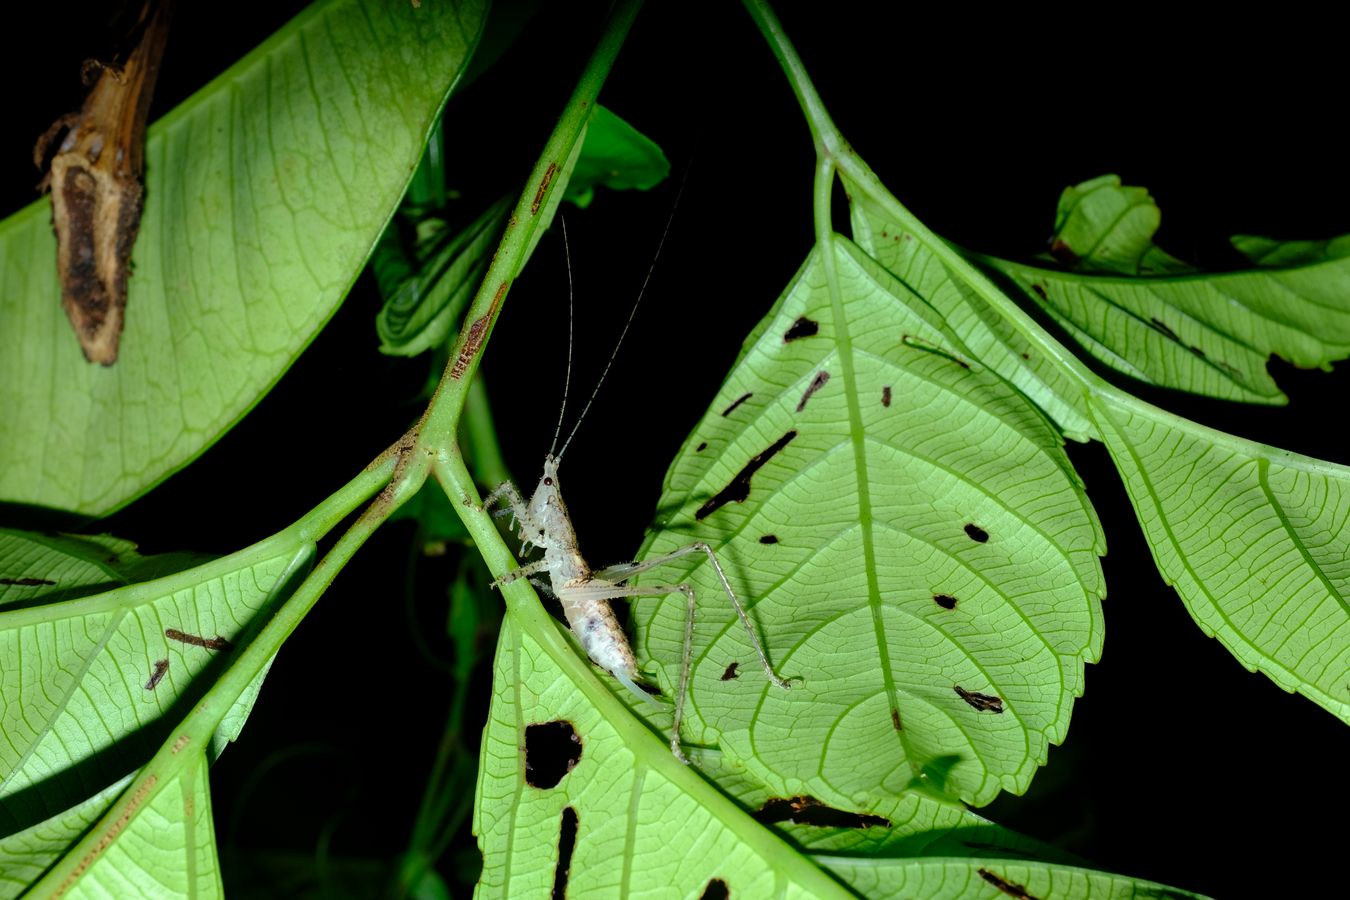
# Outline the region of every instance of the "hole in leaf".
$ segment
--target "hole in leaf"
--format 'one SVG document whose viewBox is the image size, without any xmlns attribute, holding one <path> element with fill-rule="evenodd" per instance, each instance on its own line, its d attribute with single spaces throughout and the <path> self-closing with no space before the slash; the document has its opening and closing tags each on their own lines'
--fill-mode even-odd
<svg viewBox="0 0 1350 900">
<path fill-rule="evenodd" d="M 718 878 L 714 878 L 709 881 L 699 900 L 727 900 L 730 896 L 729 888 L 727 884 L 723 879 Z"/>
<path fill-rule="evenodd" d="M 973 540 L 979 543 L 986 543 L 989 539 L 989 533 L 974 523 L 967 523 L 964 527 L 965 533 Z"/>
<path fill-rule="evenodd" d="M 1020 900 L 1039 900 L 1021 885 L 1006 880 L 984 868 L 976 870 L 981 878 L 1003 893 Z"/>
<path fill-rule="evenodd" d="M 169 661 L 167 658 L 158 660 L 154 663 L 154 667 L 148 681 L 145 685 L 145 690 L 154 690 L 163 678 L 169 669 Z"/>
<path fill-rule="evenodd" d="M 1160 319 L 1153 317 L 1150 322 L 1157 330 L 1161 332 L 1169 338 L 1175 341 L 1180 341 L 1179 336 L 1167 325 Z"/>
<path fill-rule="evenodd" d="M 778 543 L 779 540 L 777 536 L 772 534 L 765 534 L 758 540 L 762 544 L 770 545 Z"/>
<path fill-rule="evenodd" d="M 804 316 L 797 319 L 790 327 L 784 335 L 784 341 L 788 342 L 816 335 L 819 331 L 819 323 Z"/>
<path fill-rule="evenodd" d="M 753 396 L 753 392 L 747 392 L 730 404 L 721 414 L 724 417 L 729 416 L 734 410 Z"/>
<path fill-rule="evenodd" d="M 753 475 L 798 435 L 797 430 L 790 430 L 769 447 L 750 459 L 739 473 L 732 479 L 730 483 L 704 504 L 695 514 L 696 520 L 702 520 L 728 502 L 743 502 L 748 498 L 750 490 L 750 481 Z"/>
<path fill-rule="evenodd" d="M 811 796 L 800 795 L 788 798 L 771 798 L 753 816 L 756 820 L 766 824 L 783 821 L 826 827 L 853 828 L 890 827 L 891 822 L 884 817 L 871 814 L 851 812 L 830 807 Z"/>
<path fill-rule="evenodd" d="M 1048 250 L 1050 256 L 1058 262 L 1066 266 L 1071 266 L 1080 261 L 1080 258 L 1062 238 L 1056 238 L 1050 244 Z"/>
<path fill-rule="evenodd" d="M 708 445 L 706 441 L 704 441 L 699 444 L 696 448 L 696 452 L 701 452 L 706 449 Z"/>
<path fill-rule="evenodd" d="M 570 865 L 576 843 L 578 827 L 578 815 L 573 807 L 569 806 L 562 810 L 559 840 L 559 852 L 552 892 L 553 900 L 564 900 L 570 872 Z"/>
<path fill-rule="evenodd" d="M 728 681 L 738 678 L 738 662 L 732 662 L 727 667 L 721 677 L 721 681 Z"/>
<path fill-rule="evenodd" d="M 821 371 L 816 374 L 805 390 L 796 408 L 796 412 L 802 412 L 810 398 L 828 382 L 830 376 L 827 371 Z"/>
<path fill-rule="evenodd" d="M 935 603 L 944 609 L 951 610 L 955 608 L 959 600 L 951 595 L 943 594 L 936 594 L 932 596 Z"/>
<path fill-rule="evenodd" d="M 57 581 L 34 577 L 20 577 L 16 578 L 0 578 L 0 585 L 23 586 L 41 586 L 56 585 Z"/>
<path fill-rule="evenodd" d="M 1004 712 L 1003 700 L 996 696 L 966 690 L 959 685 L 955 685 L 954 690 L 962 699 L 975 709 L 979 711 L 988 711 L 1000 714 Z"/>
<path fill-rule="evenodd" d="M 582 755 L 581 739 L 569 721 L 556 720 L 551 722 L 531 724 L 525 729 L 526 782 L 535 788 L 546 789 L 554 787 L 576 766 Z"/>
</svg>

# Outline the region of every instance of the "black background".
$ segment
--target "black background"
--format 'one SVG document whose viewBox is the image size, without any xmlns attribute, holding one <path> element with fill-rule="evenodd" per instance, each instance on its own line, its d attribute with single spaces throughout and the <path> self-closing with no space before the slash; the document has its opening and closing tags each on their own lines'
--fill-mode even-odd
<svg viewBox="0 0 1350 900">
<path fill-rule="evenodd" d="M 1108 171 L 1150 189 L 1164 211 L 1159 243 L 1177 256 L 1220 267 L 1235 261 L 1225 242 L 1234 232 L 1317 238 L 1350 232 L 1350 178 L 1344 166 L 1342 53 L 1335 30 L 1318 21 L 1073 17 L 1051 12 L 990 14 L 955 4 L 940 12 L 841 4 L 785 4 L 780 13 L 837 125 L 903 203 L 944 237 L 985 252 L 1023 258 L 1043 249 L 1061 188 Z M 1024 798 L 1002 797 L 984 815 L 1082 854 L 1102 867 L 1220 896 L 1305 895 L 1337 877 L 1346 803 L 1344 726 L 1315 706 L 1246 671 L 1216 642 L 1204 637 L 1153 567 L 1110 461 L 1100 445 L 1069 447 L 1107 530 L 1107 639 L 1102 663 L 1092 667 L 1069 734 Z M 566 463 L 569 502 L 590 559 L 607 562 L 632 555 L 655 506 L 665 466 L 716 390 L 744 338 L 809 251 L 813 147 L 786 80 L 738 5 L 654 3 L 643 13 L 601 99 L 663 146 L 688 184 L 632 333 Z M 232 846 L 310 851 L 326 833 L 335 855 L 390 858 L 402 849 L 444 713 L 445 675 L 416 661 L 397 581 L 406 563 L 410 529 L 391 525 L 356 559 L 282 652 L 245 732 L 212 772 L 219 832 Z M 379 300 L 367 277 L 270 397 L 196 463 L 101 526 L 154 552 L 183 548 L 225 553 L 285 526 L 346 480 L 408 426 L 426 364 L 379 356 L 372 327 Z M 598 32 L 599 12 L 545 6 L 512 53 L 450 104 L 451 181 L 473 202 L 514 189 L 537 154 Z M 566 335 L 566 281 L 559 241 L 550 236 L 514 289 L 484 361 L 508 461 L 520 480 L 532 484 L 556 419 Z M 601 195 L 589 211 L 567 213 L 577 297 L 577 393 L 593 384 L 645 274 L 674 198 L 673 182 L 649 194 Z M 31 142 L 55 116 L 79 105 L 79 61 L 103 52 L 102 7 L 87 4 L 14 22 L 3 67 L 11 106 L 0 158 L 4 210 L 32 200 Z M 1141 390 L 1150 401 L 1224 430 L 1342 463 L 1350 462 L 1342 428 L 1347 375 L 1303 372 L 1271 363 L 1292 404 L 1264 410 Z M 153 116 L 179 103 L 288 18 L 283 4 L 183 4 L 171 36 Z M 443 863 L 449 877 L 472 876 L 468 836 Z M 435 630 L 440 612 L 431 604 L 412 627 Z M 278 447 L 308 459 L 278 467 Z M 259 789 L 242 802 L 244 784 L 260 772 Z M 429 604 L 445 602 L 435 586 L 422 585 Z"/>
</svg>

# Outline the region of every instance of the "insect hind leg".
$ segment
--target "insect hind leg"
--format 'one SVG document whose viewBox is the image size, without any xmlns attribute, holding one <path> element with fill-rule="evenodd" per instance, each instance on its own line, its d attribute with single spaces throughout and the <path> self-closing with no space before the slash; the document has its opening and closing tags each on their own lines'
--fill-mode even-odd
<svg viewBox="0 0 1350 900">
<path fill-rule="evenodd" d="M 692 642 L 696 607 L 694 590 L 687 584 L 673 585 L 648 585 L 638 586 L 616 585 L 606 587 L 595 595 L 597 599 L 608 599 L 665 596 L 674 593 L 684 593 L 687 606 L 682 651 L 682 659 L 671 730 L 670 745 L 672 752 L 681 763 L 688 764 L 689 760 L 682 751 L 680 733 L 687 696 L 692 663 Z M 633 686 L 626 681 L 624 685 L 633 691 Z M 597 576 L 597 581 L 608 580 Z"/>
<path fill-rule="evenodd" d="M 689 556 L 702 553 L 707 556 L 715 571 L 724 591 L 744 626 L 765 672 L 770 682 L 781 688 L 788 689 L 791 685 L 791 679 L 780 676 L 775 670 L 747 612 L 732 588 L 713 550 L 706 542 L 698 541 L 674 551 L 642 561 L 611 566 L 594 574 L 597 579 L 621 581 L 664 564 Z M 686 623 L 686 632 L 692 637 L 692 613 Z M 671 593 L 681 589 L 677 587 L 664 592 Z"/>
</svg>

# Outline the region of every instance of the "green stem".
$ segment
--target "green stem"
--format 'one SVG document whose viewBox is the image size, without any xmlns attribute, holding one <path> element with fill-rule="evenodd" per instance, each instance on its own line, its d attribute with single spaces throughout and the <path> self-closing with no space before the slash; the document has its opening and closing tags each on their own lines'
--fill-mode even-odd
<svg viewBox="0 0 1350 900">
<path fill-rule="evenodd" d="M 461 422 L 461 430 L 466 453 L 479 483 L 494 485 L 511 480 L 510 472 L 500 451 L 488 394 L 481 371 L 469 385 L 467 398 Z"/>
<path fill-rule="evenodd" d="M 883 210 L 886 215 L 926 244 L 953 273 L 972 288 L 1027 341 L 1081 384 L 1085 392 L 1105 392 L 1115 396 L 1117 392 L 1047 333 L 968 260 L 929 229 L 889 192 L 878 177 L 851 147 L 830 118 L 798 54 L 766 0 L 743 0 L 744 5 L 770 46 L 791 85 L 809 125 L 818 154 L 834 159 L 837 172 L 851 182 L 851 189 L 859 191 Z"/>
<path fill-rule="evenodd" d="M 215 683 L 173 731 L 159 750 L 93 828 L 32 888 L 31 897 L 67 892 L 86 867 L 160 792 L 201 761 L 227 712 L 264 668 L 335 577 L 382 520 L 383 503 L 378 500 L 355 523 L 237 655 Z M 390 481 L 398 462 L 395 455 L 387 453 L 291 527 L 242 553 L 255 553 L 271 544 L 296 547 L 285 572 L 277 579 L 263 608 L 269 608 L 313 557 L 316 541 Z"/>
<path fill-rule="evenodd" d="M 455 430 L 483 350 L 493 330 L 504 301 L 541 229 L 546 227 L 565 183 L 569 163 L 578 151 L 601 88 L 641 5 L 641 0 L 618 0 L 611 12 L 602 38 L 583 72 L 572 95 L 533 170 L 507 224 L 503 238 L 465 318 L 465 324 L 451 350 L 450 361 L 419 428 L 418 444 L 438 450 L 453 445 Z"/>
</svg>

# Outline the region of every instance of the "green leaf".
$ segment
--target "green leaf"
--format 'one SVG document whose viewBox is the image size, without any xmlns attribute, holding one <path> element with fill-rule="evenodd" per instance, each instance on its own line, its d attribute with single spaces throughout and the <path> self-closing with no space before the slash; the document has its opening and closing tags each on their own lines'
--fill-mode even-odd
<svg viewBox="0 0 1350 900">
<path fill-rule="evenodd" d="M 230 556 L 154 581 L 124 586 L 61 603 L 38 597 L 0 613 L 0 659 L 13 661 L 0 669 L 0 811 L 5 833 L 12 835 L 3 852 L 29 856 L 27 864 L 42 871 L 69 844 L 112 798 L 101 791 L 139 768 L 225 665 L 247 631 L 265 617 L 281 579 L 305 544 L 288 532 Z M 80 587 L 106 585 L 109 573 L 82 555 L 86 542 L 7 531 L 0 535 L 0 569 L 18 564 L 31 577 L 55 583 L 50 590 L 63 596 L 77 595 Z M 239 734 L 261 684 L 265 669 L 232 702 L 207 747 L 215 756 Z M 208 639 L 225 638 L 232 647 L 212 650 L 168 637 L 167 628 Z M 199 776 L 188 771 L 185 784 L 195 791 Z M 104 797 L 103 805 L 90 804 L 93 793 Z M 163 673 L 152 685 L 152 676 L 166 663 Z M 4 868 L 24 864 L 13 857 Z"/>
<path fill-rule="evenodd" d="M 927 302 L 841 236 L 811 256 L 753 336 L 717 398 L 671 467 L 659 506 L 673 513 L 642 549 L 643 559 L 701 538 L 715 547 L 738 595 L 746 599 L 780 674 L 801 680 L 788 692 L 769 685 L 712 572 L 693 559 L 658 570 L 661 583 L 691 582 L 699 597 L 687 738 L 720 750 L 780 797 L 806 793 L 833 807 L 872 814 L 937 762 L 959 756 L 947 773 L 946 790 L 973 804 L 987 803 L 1001 790 L 1023 792 L 1051 743 L 1063 740 L 1073 700 L 1083 690 L 1083 667 L 1100 652 L 1103 539 L 1096 519 L 1050 422 L 1003 379 L 982 366 Z M 678 680 L 684 605 L 637 603 L 641 657 L 651 660 L 667 693 Z"/>
<path fill-rule="evenodd" d="M 1266 362 L 1273 353 L 1302 368 L 1324 367 L 1350 354 L 1350 263 L 1344 256 L 1350 242 L 1303 242 L 1282 245 L 1267 239 L 1236 238 L 1236 246 L 1268 268 L 1225 274 L 1184 274 L 1155 277 L 1081 274 L 971 254 L 972 258 L 1001 274 L 1042 308 L 1094 357 L 1112 368 L 1151 384 L 1238 402 L 1281 404 L 1287 400 L 1267 371 Z M 1136 253 L 1139 269 L 1169 270 L 1176 262 L 1151 246 L 1151 227 L 1141 221 L 1153 203 L 1140 188 L 1121 188 L 1112 175 L 1086 184 L 1098 186 L 1072 210 L 1069 224 L 1075 226 L 1075 249 L 1090 253 L 1077 266 L 1099 272 L 1127 272 Z M 1101 221 L 1105 211 L 1075 219 L 1079 209 L 1095 205 L 1098 197 L 1107 211 L 1133 202 L 1119 223 Z"/>
<path fill-rule="evenodd" d="M 211 445 L 266 393 L 336 310 L 401 195 L 437 113 L 476 43 L 485 11 L 479 2 L 359 4 L 356 0 L 330 0 L 311 7 L 148 131 L 146 207 L 137 243 L 120 359 L 111 369 L 85 364 L 60 306 L 48 205 L 42 200 L 0 224 L 0 416 L 7 424 L 0 438 L 0 499 L 96 514 L 108 513 L 149 489 Z"/>
<path fill-rule="evenodd" d="M 382 353 L 412 357 L 444 343 L 459 323 L 481 280 L 512 208 L 512 197 L 499 200 L 465 228 L 453 232 L 444 217 L 450 212 L 444 208 L 429 216 L 422 198 L 431 192 L 424 184 L 419 197 L 405 199 L 405 211 L 414 224 L 417 236 L 414 246 L 405 250 L 396 221 L 392 221 L 381 238 L 372 262 L 385 301 L 376 321 Z M 649 189 L 668 176 L 669 164 L 658 146 L 603 106 L 597 106 L 589 123 L 581 150 L 564 192 L 565 199 L 583 208 L 591 202 L 597 185 L 614 190 Z M 420 176 L 428 167 L 426 158 L 417 170 Z"/>
<path fill-rule="evenodd" d="M 445 342 L 460 321 L 482 279 L 512 207 L 510 199 L 502 199 L 491 206 L 467 227 L 452 235 L 443 227 L 434 237 L 416 247 L 401 277 L 380 280 L 385 300 L 376 321 L 376 329 L 381 341 L 380 352 L 391 355 L 415 356 Z M 394 244 L 380 255 L 385 261 L 395 254 L 398 240 L 397 231 L 392 226 L 381 239 L 381 245 Z"/>
<path fill-rule="evenodd" d="M 1160 210 L 1145 188 L 1122 186 L 1118 175 L 1104 175 L 1064 190 L 1059 201 L 1053 235 L 1050 241 L 1050 255 L 1063 265 L 1078 271 L 1102 274 L 1113 273 L 1129 275 L 1190 274 L 1194 268 L 1164 252 L 1152 242 L 1161 221 Z"/>
<path fill-rule="evenodd" d="M 109 588 L 162 577 L 207 562 L 211 557 L 201 554 L 182 552 L 141 557 L 134 543 L 108 535 L 91 536 L 37 533 L 0 529 L 0 610 L 42 602 L 48 604 L 85 595 Z"/>
<path fill-rule="evenodd" d="M 670 164 L 659 146 L 604 106 L 597 106 L 588 125 L 582 151 L 567 186 L 566 199 L 581 208 L 589 206 L 597 185 L 614 190 L 648 190 L 669 176 Z"/>
<path fill-rule="evenodd" d="M 867 897 L 921 897 L 929 900 L 1005 900 L 1009 897 L 1031 900 L 1062 897 L 1084 900 L 1178 900 L 1199 895 L 1151 882 L 1078 867 L 997 860 L 939 859 L 863 859 L 839 857 L 821 861 L 861 895 Z"/>
<path fill-rule="evenodd" d="M 891 798 L 893 818 L 850 827 L 784 822 L 769 828 L 750 817 L 765 818 L 768 796 L 724 753 L 694 750 L 695 763 L 724 789 L 731 786 L 735 803 L 674 759 L 664 742 L 636 722 L 616 697 L 600 684 L 578 650 L 532 598 L 508 612 L 498 645 L 493 698 L 483 742 L 474 826 L 485 861 L 479 892 L 493 896 L 624 894 L 699 896 L 718 879 L 732 896 L 849 896 L 822 868 L 864 896 L 998 897 L 1001 883 L 1048 891 L 1024 896 L 1173 897 L 1192 896 L 1149 883 L 1032 858 L 1041 852 L 1064 855 L 991 824 L 956 803 L 936 800 L 920 790 Z M 805 821 L 821 810 L 799 803 Z"/>
<path fill-rule="evenodd" d="M 541 610 L 523 625 L 512 612 L 504 620 L 495 665 L 493 698 L 483 739 L 474 823 L 485 861 L 477 895 L 508 897 L 544 896 L 563 879 L 567 897 L 623 893 L 699 896 L 714 879 L 725 881 L 731 896 L 846 897 L 849 893 L 674 758 L 665 744 L 646 731 L 589 671 L 589 667 Z M 560 852 L 567 849 L 570 862 L 559 872 Z M 576 832 L 568 838 L 563 825 L 572 817 Z"/>
<path fill-rule="evenodd" d="M 223 896 L 209 793 L 208 760 L 217 754 L 222 740 L 234 739 L 242 722 L 241 706 L 251 703 L 266 666 L 231 696 L 224 694 L 230 682 L 222 679 L 202 696 L 182 691 L 160 715 L 142 713 L 141 729 L 105 748 L 97 747 L 103 736 L 125 730 L 131 722 L 113 725 L 110 710 L 130 711 L 121 719 L 136 719 L 137 701 L 120 645 L 145 643 L 144 628 L 105 629 L 100 643 L 111 651 L 83 655 L 85 675 L 75 687 L 98 698 L 101 707 L 82 715 L 77 702 L 68 701 L 48 719 L 59 741 L 44 741 L 29 752 L 44 759 L 36 767 L 23 760 L 21 780 L 29 780 L 36 769 L 52 768 L 35 791 L 31 786 L 15 797 L 13 789 L 25 786 L 12 776 L 7 758 L 2 804 L 7 816 L 28 815 L 41 804 L 58 805 L 58 792 L 74 793 L 154 735 L 163 743 L 125 786 L 115 784 L 57 817 L 58 827 L 44 832 L 45 841 L 26 840 L 16 843 L 22 862 L 45 873 L 30 889 L 35 897 L 76 892 L 114 896 Z M 219 595 L 249 594 L 245 582 L 257 579 L 267 585 L 254 612 L 274 610 L 313 556 L 313 544 L 280 536 L 221 561 L 235 566 L 175 576 L 187 589 L 140 606 L 117 596 L 135 588 L 96 598 L 123 599 L 124 612 L 113 617 L 130 624 L 159 625 L 156 614 L 210 613 L 221 609 Z M 18 629 L 29 657 L 39 656 L 34 669 L 41 669 L 43 657 L 58 655 L 43 643 L 46 622 L 24 623 L 19 612 L 0 616 L 5 638 Z M 89 635 L 100 624 L 86 600 L 61 605 L 79 610 L 81 619 L 57 624 L 55 646 L 80 643 L 70 636 L 78 629 Z M 289 545 L 292 552 L 274 574 L 266 573 L 270 553 Z M 157 683 L 144 685 L 147 694 L 173 693 L 167 670 Z M 138 587 L 150 596 L 162 596 L 173 584 L 155 583 Z M 5 683 L 3 697 L 8 702 L 25 688 Z M 79 833 L 70 824 L 94 818 L 98 821 Z M 82 660 L 77 649 L 61 662 L 69 666 Z M 12 731 L 8 707 L 5 720 L 6 736 L 33 730 Z M 207 668 L 184 659 L 189 672 Z M 62 681 L 45 672 L 54 686 Z M 225 610 L 227 616 L 244 610 Z"/>
<path fill-rule="evenodd" d="M 1007 342 L 984 341 L 1003 375 L 1015 381 L 1052 415 L 1090 416 L 1084 432 L 1102 438 L 1122 474 L 1160 571 L 1177 589 L 1203 630 L 1218 637 L 1248 669 L 1261 670 L 1287 690 L 1297 690 L 1340 717 L 1345 717 L 1346 687 L 1335 674 L 1350 669 L 1350 595 L 1339 577 L 1339 487 L 1346 469 L 1234 438 L 1162 413 L 1097 380 L 1074 375 L 1069 355 L 1044 335 L 1034 336 L 1006 310 L 999 310 L 988 332 L 1016 334 L 1027 345 L 1044 349 L 1026 354 L 1025 367 L 1052 373 L 1039 380 L 1019 376 Z M 951 261 L 942 259 L 940 246 L 898 253 L 889 248 L 925 244 L 921 224 L 899 229 L 878 212 L 860 217 L 855 210 L 855 223 L 887 259 L 899 259 L 908 281 L 920 280 L 935 270 L 948 274 Z M 1183 280 L 1137 279 L 1127 284 L 1204 290 L 1208 284 L 1248 278 L 1269 278 L 1271 284 L 1318 284 L 1328 297 L 1334 293 L 1333 261 L 1306 269 Z M 949 303 L 965 335 L 982 333 L 960 304 Z M 849 194 L 862 209 L 880 210 L 865 186 L 854 185 Z M 1332 257 L 1343 244 L 1338 238 L 1313 255 Z M 1206 474 L 1207 493 L 1193 490 L 1198 472 Z M 1308 245 L 1295 245 L 1284 256 L 1309 253 Z M 969 280 L 964 292 L 973 296 L 981 287 Z M 1309 486 L 1283 489 L 1282 479 Z M 1350 296 L 1350 272 L 1345 272 L 1346 289 L 1340 297 Z"/>
<path fill-rule="evenodd" d="M 1230 238 L 1233 246 L 1256 265 L 1266 267 L 1288 267 L 1310 265 L 1333 260 L 1343 259 L 1350 255 L 1350 235 L 1343 235 L 1332 239 L 1310 240 L 1278 241 L 1270 238 L 1246 235 L 1237 235 Z"/>
<path fill-rule="evenodd" d="M 853 236 L 858 245 L 909 288 L 932 305 L 948 326 L 981 362 L 998 373 L 1040 407 L 1069 438 L 1085 441 L 1094 435 L 1094 428 L 1082 397 L 1082 387 L 1054 357 L 1043 352 L 1000 313 L 986 293 L 996 291 L 990 284 L 977 285 L 952 270 L 942 254 L 953 252 L 928 230 L 900 224 L 871 194 L 847 177 L 841 178 L 849 195 Z"/>
<path fill-rule="evenodd" d="M 1248 669 L 1262 671 L 1285 690 L 1298 692 L 1350 724 L 1350 573 L 1346 566 L 1344 523 L 1350 512 L 1350 468 L 1222 434 L 1123 396 L 1094 396 L 1093 412 L 1141 522 L 1160 572 L 1177 590 L 1204 633 L 1218 638 Z"/>
</svg>

